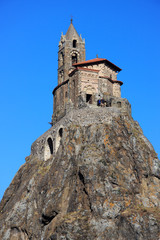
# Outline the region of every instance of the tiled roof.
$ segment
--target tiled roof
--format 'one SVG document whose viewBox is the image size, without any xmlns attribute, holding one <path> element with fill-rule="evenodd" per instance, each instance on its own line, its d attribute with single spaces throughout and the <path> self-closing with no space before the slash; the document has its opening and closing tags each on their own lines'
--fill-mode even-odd
<svg viewBox="0 0 160 240">
<path fill-rule="evenodd" d="M 115 69 L 116 71 L 120 72 L 122 69 L 117 66 L 106 59 L 104 58 L 95 58 L 90 60 L 89 60 L 73 64 L 73 66 L 76 66 L 74 67 L 79 66 L 88 65 L 92 64 L 96 64 L 101 62 L 105 62 L 107 64 L 111 67 Z"/>
</svg>

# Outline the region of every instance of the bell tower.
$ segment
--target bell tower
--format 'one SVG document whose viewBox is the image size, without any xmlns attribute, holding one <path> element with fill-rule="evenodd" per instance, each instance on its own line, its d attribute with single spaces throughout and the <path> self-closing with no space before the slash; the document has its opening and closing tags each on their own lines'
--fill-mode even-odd
<svg viewBox="0 0 160 240">
<path fill-rule="evenodd" d="M 75 68 L 72 65 L 72 64 L 85 61 L 85 42 L 84 38 L 83 41 L 81 35 L 79 37 L 79 35 L 74 27 L 71 18 L 71 22 L 66 34 L 66 35 L 61 34 L 61 38 L 59 43 L 58 60 L 58 84 L 60 84 L 68 79 L 68 75 L 71 70 Z"/>
</svg>

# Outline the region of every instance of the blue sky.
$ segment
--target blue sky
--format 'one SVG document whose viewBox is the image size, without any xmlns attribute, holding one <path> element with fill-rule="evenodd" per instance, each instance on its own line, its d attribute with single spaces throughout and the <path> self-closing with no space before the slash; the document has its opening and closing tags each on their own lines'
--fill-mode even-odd
<svg viewBox="0 0 160 240">
<path fill-rule="evenodd" d="M 1 84 L 0 105 L 1 112 L 0 125 L 0 130 L 1 134 L 0 141 L 1 158 L 0 179 L 0 199 L 21 165 L 25 163 L 25 157 L 29 155 L 31 144 L 42 134 L 51 127 L 48 123 L 51 119 L 53 108 L 52 90 L 57 85 L 57 59 L 58 43 L 60 39 L 61 31 L 65 34 L 69 26 L 71 16 L 73 16 L 73 23 L 76 29 L 86 41 L 86 60 L 95 58 L 97 53 L 99 57 L 107 59 L 123 69 L 118 75 L 118 79 L 124 82 L 122 89 L 122 96 L 128 99 L 132 106 L 132 115 L 134 119 L 138 121 L 143 130 L 144 134 L 150 141 L 154 147 L 156 152 L 160 155 L 159 139 L 160 135 L 160 79 L 159 75 L 160 65 L 160 4 L 159 0 L 120 0 L 110 1 L 106 0 L 96 1 L 74 1 L 28 0 L 0 0 L 0 80 Z"/>
</svg>

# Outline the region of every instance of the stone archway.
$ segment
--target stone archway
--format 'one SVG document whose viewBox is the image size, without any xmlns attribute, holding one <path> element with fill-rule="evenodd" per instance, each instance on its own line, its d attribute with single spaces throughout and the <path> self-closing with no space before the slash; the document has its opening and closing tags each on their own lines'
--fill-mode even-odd
<svg viewBox="0 0 160 240">
<path fill-rule="evenodd" d="M 45 162 L 47 160 L 53 155 L 54 149 L 53 141 L 51 136 L 49 136 L 46 140 L 45 146 L 44 157 Z"/>
<path fill-rule="evenodd" d="M 71 65 L 78 62 L 80 58 L 80 55 L 78 51 L 77 51 L 74 50 L 70 52 L 71 63 L 73 63 Z"/>
<path fill-rule="evenodd" d="M 60 145 L 61 140 L 63 136 L 63 126 L 60 126 L 60 127 L 57 132 L 56 136 L 55 149 L 56 153 Z"/>
<path fill-rule="evenodd" d="M 85 101 L 90 104 L 92 104 L 94 102 L 94 98 L 95 94 L 96 91 L 94 87 L 90 85 L 86 86 L 85 86 L 83 90 L 84 91 L 86 95 L 85 96 Z"/>
</svg>

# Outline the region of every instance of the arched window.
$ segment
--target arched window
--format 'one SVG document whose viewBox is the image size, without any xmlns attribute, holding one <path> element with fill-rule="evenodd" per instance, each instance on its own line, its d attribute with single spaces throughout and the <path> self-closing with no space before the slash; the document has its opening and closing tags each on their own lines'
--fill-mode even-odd
<svg viewBox="0 0 160 240">
<path fill-rule="evenodd" d="M 77 40 L 73 40 L 73 48 L 76 48 L 77 42 Z"/>
<path fill-rule="evenodd" d="M 58 149 L 60 145 L 61 140 L 63 136 L 63 128 L 62 127 L 58 129 L 60 130 L 57 131 L 56 140 L 55 151 L 57 152 Z"/>
<path fill-rule="evenodd" d="M 50 158 L 53 153 L 54 150 L 53 141 L 51 137 L 48 137 L 48 138 L 45 145 L 44 159 L 47 160 Z"/>
<path fill-rule="evenodd" d="M 53 142 L 51 138 L 47 138 L 49 139 L 47 140 L 50 151 L 50 154 L 53 154 Z"/>
<path fill-rule="evenodd" d="M 72 56 L 72 64 L 77 63 L 77 54 L 75 52 Z"/>
<path fill-rule="evenodd" d="M 63 128 L 60 128 L 59 131 L 59 135 L 62 139 L 63 133 Z"/>
</svg>

